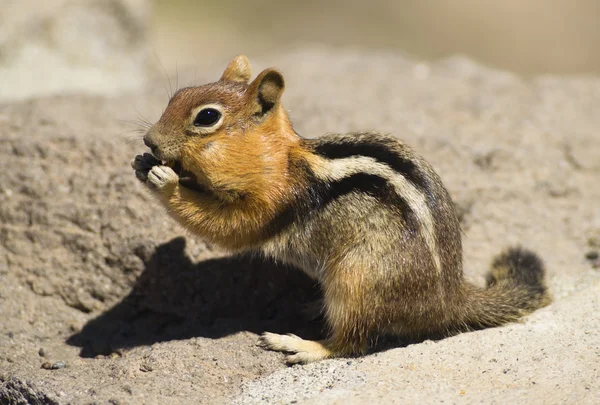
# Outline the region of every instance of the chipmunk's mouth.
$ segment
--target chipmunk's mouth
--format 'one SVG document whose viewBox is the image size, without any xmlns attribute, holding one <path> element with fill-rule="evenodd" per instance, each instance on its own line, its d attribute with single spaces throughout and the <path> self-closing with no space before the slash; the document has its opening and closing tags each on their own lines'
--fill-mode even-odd
<svg viewBox="0 0 600 405">
<path fill-rule="evenodd" d="M 174 170 L 177 174 L 181 177 L 183 171 L 183 167 L 180 161 L 176 160 L 169 160 L 167 161 L 163 161 L 162 164 L 167 166 Z"/>
<path fill-rule="evenodd" d="M 173 169 L 179 177 L 179 183 L 185 187 L 196 191 L 203 192 L 205 191 L 203 187 L 198 183 L 196 175 L 192 172 L 185 169 L 182 164 L 180 160 L 170 160 L 161 162 L 165 165 Z"/>
</svg>

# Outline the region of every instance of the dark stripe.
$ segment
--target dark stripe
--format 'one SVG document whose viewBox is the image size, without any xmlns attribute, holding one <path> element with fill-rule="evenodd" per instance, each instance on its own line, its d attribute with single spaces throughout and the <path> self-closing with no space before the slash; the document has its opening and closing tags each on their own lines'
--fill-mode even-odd
<svg viewBox="0 0 600 405">
<path fill-rule="evenodd" d="M 406 200 L 396 193 L 394 187 L 384 178 L 377 175 L 364 173 L 356 173 L 332 182 L 317 180 L 306 163 L 295 163 L 295 170 L 304 170 L 304 176 L 308 178 L 309 187 L 297 194 L 296 200 L 291 203 L 271 221 L 268 234 L 272 236 L 284 230 L 295 221 L 304 222 L 315 212 L 321 211 L 341 197 L 354 193 L 362 193 L 373 197 L 397 212 L 403 219 L 409 231 L 415 235 L 418 230 L 418 219 Z"/>
<path fill-rule="evenodd" d="M 432 191 L 427 178 L 427 174 L 415 164 L 413 160 L 403 156 L 393 150 L 393 146 L 384 140 L 380 139 L 369 140 L 359 139 L 350 139 L 346 140 L 318 141 L 314 144 L 314 153 L 328 159 L 339 159 L 357 156 L 363 156 L 372 158 L 381 163 L 387 165 L 407 179 L 428 196 L 432 198 Z"/>
<path fill-rule="evenodd" d="M 462 268 L 462 253 L 460 229 L 452 200 L 437 174 L 424 160 L 417 156 L 397 139 L 390 137 L 359 133 L 343 136 L 335 135 L 313 140 L 305 140 L 305 147 L 310 149 L 315 153 L 326 159 L 339 159 L 357 156 L 369 157 L 389 167 L 414 185 L 416 189 L 424 194 L 428 208 L 433 218 L 435 237 L 438 242 L 437 252 L 443 268 Z"/>
</svg>

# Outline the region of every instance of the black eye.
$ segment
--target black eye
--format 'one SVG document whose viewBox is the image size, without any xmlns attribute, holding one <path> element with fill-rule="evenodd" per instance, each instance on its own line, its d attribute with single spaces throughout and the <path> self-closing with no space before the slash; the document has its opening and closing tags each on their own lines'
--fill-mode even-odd
<svg viewBox="0 0 600 405">
<path fill-rule="evenodd" d="M 205 127 L 211 126 L 218 122 L 222 114 L 217 109 L 211 108 L 205 108 L 199 111 L 194 121 L 194 126 Z"/>
</svg>

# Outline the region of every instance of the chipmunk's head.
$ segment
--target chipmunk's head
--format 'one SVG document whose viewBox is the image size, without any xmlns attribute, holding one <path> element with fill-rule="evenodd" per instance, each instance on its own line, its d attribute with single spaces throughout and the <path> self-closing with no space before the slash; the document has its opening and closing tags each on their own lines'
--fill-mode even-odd
<svg viewBox="0 0 600 405">
<path fill-rule="evenodd" d="M 280 106 L 280 98 L 284 89 L 284 80 L 281 74 L 273 69 L 265 69 L 250 84 L 251 68 L 248 59 L 243 55 L 239 55 L 230 62 L 219 81 L 201 86 L 184 88 L 174 94 L 159 121 L 153 125 L 144 137 L 144 141 L 155 156 L 176 170 L 181 175 L 184 171 L 193 173 L 198 181 L 213 188 L 228 187 L 226 173 L 236 172 L 234 177 L 247 176 L 265 169 L 264 165 L 273 164 L 273 153 L 286 137 L 290 140 L 294 134 L 284 109 Z"/>
</svg>

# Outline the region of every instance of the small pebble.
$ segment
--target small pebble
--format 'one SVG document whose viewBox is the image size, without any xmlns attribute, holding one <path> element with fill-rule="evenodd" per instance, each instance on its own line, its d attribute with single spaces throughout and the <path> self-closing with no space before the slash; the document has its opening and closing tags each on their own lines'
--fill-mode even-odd
<svg viewBox="0 0 600 405">
<path fill-rule="evenodd" d="M 586 253 L 585 256 L 587 260 L 593 260 L 591 261 L 598 259 L 600 255 L 599 254 L 597 251 L 590 251 Z"/>
<path fill-rule="evenodd" d="M 44 362 L 41 366 L 41 368 L 49 370 L 55 370 L 65 368 L 67 365 L 68 364 L 64 361 L 58 361 L 53 363 L 51 362 Z"/>
<path fill-rule="evenodd" d="M 347 365 L 352 365 L 352 361 L 347 361 Z"/>
<path fill-rule="evenodd" d="M 124 357 L 123 356 L 123 351 L 121 349 L 117 349 L 108 356 L 113 359 L 118 358 Z"/>
<path fill-rule="evenodd" d="M 143 372 L 149 372 L 153 371 L 153 367 L 147 364 L 142 364 L 139 369 Z"/>
<path fill-rule="evenodd" d="M 45 357 L 46 355 L 46 353 L 44 349 L 42 348 L 40 348 L 38 352 L 39 356 L 41 357 Z"/>
</svg>

